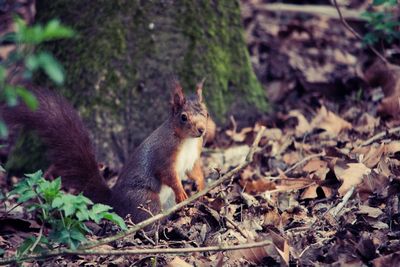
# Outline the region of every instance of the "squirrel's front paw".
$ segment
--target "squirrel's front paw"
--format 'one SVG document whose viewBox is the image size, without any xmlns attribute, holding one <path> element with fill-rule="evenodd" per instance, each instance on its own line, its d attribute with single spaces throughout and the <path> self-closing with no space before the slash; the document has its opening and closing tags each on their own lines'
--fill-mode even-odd
<svg viewBox="0 0 400 267">
<path fill-rule="evenodd" d="M 188 197 L 185 191 L 183 191 L 177 194 L 176 195 L 176 203 L 179 203 L 187 199 Z"/>
</svg>

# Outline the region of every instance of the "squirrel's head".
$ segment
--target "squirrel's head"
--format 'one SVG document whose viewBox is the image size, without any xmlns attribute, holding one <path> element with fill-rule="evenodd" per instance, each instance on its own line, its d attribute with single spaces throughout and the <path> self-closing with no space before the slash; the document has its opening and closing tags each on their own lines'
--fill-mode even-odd
<svg viewBox="0 0 400 267">
<path fill-rule="evenodd" d="M 174 81 L 173 91 L 171 105 L 172 103 L 172 116 L 176 134 L 177 134 L 182 138 L 196 138 L 204 136 L 206 131 L 207 126 L 207 122 L 209 115 L 205 104 L 203 101 L 202 92 L 204 80 L 203 81 L 198 84 L 197 85 L 195 94 L 187 97 L 186 98 L 184 94 L 181 85 L 176 81 Z"/>
</svg>

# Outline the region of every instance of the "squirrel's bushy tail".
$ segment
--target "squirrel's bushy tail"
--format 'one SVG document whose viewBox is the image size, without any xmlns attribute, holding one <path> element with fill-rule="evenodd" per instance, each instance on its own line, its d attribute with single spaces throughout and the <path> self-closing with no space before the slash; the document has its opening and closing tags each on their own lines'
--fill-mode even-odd
<svg viewBox="0 0 400 267">
<path fill-rule="evenodd" d="M 35 89 L 33 92 L 38 100 L 39 105 L 37 110 L 32 111 L 23 104 L 16 107 L 8 108 L 2 108 L 2 116 L 8 125 L 21 125 L 26 129 L 35 131 L 47 147 L 49 158 L 52 163 L 52 168 L 55 174 L 62 177 L 63 185 L 69 188 L 73 188 L 81 191 L 95 202 L 101 202 L 106 203 L 110 196 L 111 192 L 99 171 L 92 144 L 87 131 L 81 119 L 73 107 L 61 96 L 51 91 L 43 89 Z"/>
</svg>

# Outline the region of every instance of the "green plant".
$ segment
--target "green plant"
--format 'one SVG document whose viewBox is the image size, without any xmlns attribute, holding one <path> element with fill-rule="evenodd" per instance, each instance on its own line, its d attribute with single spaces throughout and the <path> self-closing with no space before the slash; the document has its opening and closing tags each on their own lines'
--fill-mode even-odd
<svg viewBox="0 0 400 267">
<path fill-rule="evenodd" d="M 382 6 L 381 11 L 369 11 L 363 13 L 363 17 L 367 20 L 369 31 L 364 37 L 364 43 L 371 45 L 381 41 L 385 41 L 389 43 L 389 44 L 397 40 L 400 40 L 400 19 L 398 13 L 396 16 L 395 12 L 398 7 L 397 0 L 374 0 L 372 5 L 375 7 L 378 6 Z"/>
<path fill-rule="evenodd" d="M 46 249 L 51 249 L 60 244 L 66 245 L 75 250 L 82 242 L 86 241 L 85 235 L 92 232 L 86 227 L 85 222 L 92 221 L 98 223 L 104 219 L 114 223 L 124 230 L 127 228 L 123 219 L 114 213 L 110 212 L 111 207 L 103 204 L 93 204 L 92 201 L 81 194 L 77 195 L 68 194 L 61 191 L 61 179 L 58 178 L 52 181 L 45 180 L 42 176 L 42 172 L 39 171 L 35 173 L 26 175 L 26 178 L 19 182 L 15 187 L 8 195 L 8 197 L 15 195 L 19 196 L 16 202 L 24 204 L 28 212 L 36 212 L 42 224 L 42 228 L 37 238 L 31 237 L 25 240 L 18 250 L 18 256 L 22 256 L 28 251 L 36 253 L 40 252 Z M 43 234 L 45 225 L 49 226 L 50 230 L 47 235 Z"/>
<path fill-rule="evenodd" d="M 14 23 L 15 32 L 9 33 L 0 37 L 0 43 L 5 42 L 11 43 L 15 45 L 15 50 L 9 54 L 7 58 L 1 62 L 0 69 L 0 104 L 5 103 L 9 106 L 13 106 L 17 105 L 20 98 L 30 109 L 35 109 L 38 103 L 34 95 L 28 89 L 21 85 L 22 80 L 25 82 L 31 80 L 34 72 L 41 70 L 56 84 L 62 84 L 65 78 L 64 71 L 60 63 L 49 53 L 45 51 L 36 51 L 35 47 L 44 42 L 65 38 L 69 38 L 75 35 L 73 30 L 60 24 L 59 20 L 51 20 L 45 26 L 40 25 L 28 26 L 21 18 L 15 18 Z M 7 137 L 7 128 L 0 116 L 0 137 Z"/>
</svg>

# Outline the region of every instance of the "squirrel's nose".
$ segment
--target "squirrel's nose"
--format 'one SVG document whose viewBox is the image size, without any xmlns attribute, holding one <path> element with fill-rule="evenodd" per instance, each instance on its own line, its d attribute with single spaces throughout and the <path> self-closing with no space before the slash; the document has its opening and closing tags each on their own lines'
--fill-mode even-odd
<svg viewBox="0 0 400 267">
<path fill-rule="evenodd" d="M 202 127 L 198 127 L 197 129 L 199 134 L 201 135 L 205 132 L 205 128 L 201 126 Z"/>
</svg>

